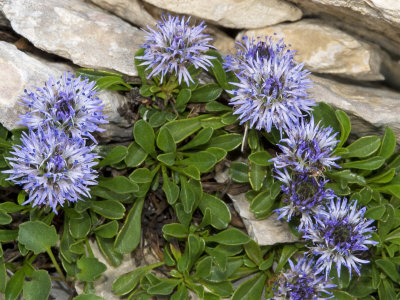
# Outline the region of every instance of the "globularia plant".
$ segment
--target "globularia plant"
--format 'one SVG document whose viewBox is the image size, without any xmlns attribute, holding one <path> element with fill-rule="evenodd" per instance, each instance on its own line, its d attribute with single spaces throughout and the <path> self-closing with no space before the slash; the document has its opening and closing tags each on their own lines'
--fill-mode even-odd
<svg viewBox="0 0 400 300">
<path fill-rule="evenodd" d="M 237 44 L 237 54 L 223 58 L 211 45 L 211 39 L 204 33 L 206 24 L 191 25 L 188 18 L 164 16 L 155 28 L 146 28 L 146 42 L 135 57 L 139 80 L 111 72 L 79 69 L 77 78 L 68 73 L 56 81 L 52 79 L 39 88 L 22 96 L 22 103 L 28 110 L 22 117 L 21 123 L 30 128 L 10 131 L 0 126 L 0 183 L 5 193 L 0 208 L 0 290 L 7 299 L 17 299 L 22 292 L 25 299 L 46 300 L 53 281 L 59 280 L 67 283 L 75 300 L 100 300 L 97 281 L 110 266 L 118 270 L 125 261 L 139 256 L 146 244 L 159 262 L 134 268 L 113 281 L 112 293 L 126 299 L 151 299 L 160 295 L 174 300 L 187 299 L 192 292 L 202 299 L 363 299 L 399 299 L 400 229 L 400 155 L 395 153 L 396 139 L 392 129 L 386 128 L 382 138 L 375 136 L 362 137 L 351 143 L 347 140 L 351 130 L 350 118 L 344 113 L 309 97 L 308 90 L 312 84 L 308 72 L 282 40 L 269 37 L 258 39 L 246 38 Z M 128 119 L 135 118 L 132 139 L 129 143 L 106 145 L 101 143 L 101 127 L 106 121 L 98 89 L 112 89 L 131 97 L 130 106 L 119 110 Z M 247 235 L 227 196 L 244 192 L 251 212 L 258 219 L 280 220 L 283 230 L 290 230 L 294 242 L 259 245 Z M 218 184 L 215 177 L 229 165 L 229 180 Z M 76 296 L 74 286 L 78 282 L 83 288 L 83 294 Z M 98 260 L 100 254 L 109 266 Z M 23 187 L 12 187 L 13 182 Z"/>
</svg>

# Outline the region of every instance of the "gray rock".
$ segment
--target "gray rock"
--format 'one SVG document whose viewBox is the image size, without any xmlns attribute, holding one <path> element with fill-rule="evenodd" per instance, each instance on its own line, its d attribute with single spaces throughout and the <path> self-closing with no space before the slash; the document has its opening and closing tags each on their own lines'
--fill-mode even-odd
<svg viewBox="0 0 400 300">
<path fill-rule="evenodd" d="M 400 93 L 395 92 L 384 88 L 379 88 L 365 87 L 341 83 L 328 79 L 323 78 L 316 76 L 310 76 L 314 83 L 310 91 L 311 96 L 318 101 L 323 101 L 328 103 L 335 107 L 344 111 L 351 117 L 352 125 L 352 132 L 359 136 L 373 135 L 382 134 L 386 126 L 390 126 L 394 131 L 396 135 L 397 141 L 400 145 Z"/>
<path fill-rule="evenodd" d="M 115 16 L 106 13 L 96 6 L 79 0 L 62 1 L 58 0 L 39 1 L 31 0 L 6 0 L 3 9 L 4 13 L 11 23 L 13 29 L 33 43 L 37 47 L 45 51 L 70 59 L 76 64 L 84 67 L 114 70 L 126 74 L 133 76 L 137 75 L 133 58 L 135 53 L 144 41 L 144 33 Z"/>
<path fill-rule="evenodd" d="M 143 27 L 154 25 L 158 21 L 145 9 L 141 0 L 89 0 L 94 3 L 100 7 L 115 14 L 125 20 L 133 24 Z"/>
<path fill-rule="evenodd" d="M 286 44 L 291 44 L 291 49 L 297 50 L 296 60 L 305 63 L 305 67 L 313 72 L 329 74 L 361 80 L 383 80 L 384 76 L 381 73 L 382 60 L 379 47 L 365 42 L 319 20 L 307 19 L 293 23 L 280 24 L 273 26 L 245 31 L 240 34 L 237 38 L 239 41 L 243 35 L 257 37 L 272 36 L 276 33 L 275 41 L 283 38 Z"/>
<path fill-rule="evenodd" d="M 400 55 L 400 1 L 396 0 L 340 0 L 288 0 L 300 6 L 306 14 L 318 15 L 328 19 L 334 22 L 345 29 L 358 34 L 367 38 L 374 42 L 378 43 L 385 48 L 395 54 Z"/>
<path fill-rule="evenodd" d="M 125 20 L 131 23 L 142 27 L 146 27 L 148 26 L 153 28 L 162 15 L 163 10 L 155 6 L 143 2 L 139 0 L 90 0 L 95 4 L 115 14 Z M 205 33 L 209 34 L 213 38 L 212 45 L 224 55 L 232 53 L 234 44 L 234 39 L 227 35 L 225 32 L 213 25 L 208 24 Z M 202 21 L 200 19 L 192 18 L 193 24 L 198 24 Z M 172 15 L 176 15 L 173 12 Z"/>
<path fill-rule="evenodd" d="M 301 18 L 302 12 L 296 7 L 284 1 L 278 0 L 221 0 L 217 1 L 213 0 L 206 0 L 202 1 L 194 0 L 144 0 L 144 1 L 163 9 L 176 13 L 183 14 L 192 15 L 205 20 L 225 27 L 234 28 L 255 28 L 262 27 L 279 23 L 286 21 L 294 21 Z"/>
<path fill-rule="evenodd" d="M 250 237 L 261 246 L 268 245 L 273 245 L 279 243 L 292 243 L 300 240 L 293 235 L 290 231 L 288 224 L 283 220 L 277 220 L 277 214 L 273 214 L 265 219 L 259 220 L 255 218 L 253 213 L 249 211 L 250 206 L 250 202 L 246 200 L 244 193 L 237 195 L 229 195 L 233 203 L 236 210 L 240 215 L 247 230 Z"/>
<path fill-rule="evenodd" d="M 15 124 L 19 120 L 19 116 L 26 111 L 26 107 L 17 103 L 20 96 L 24 94 L 24 89 L 31 88 L 35 86 L 39 87 L 43 86 L 50 76 L 58 77 L 67 71 L 74 71 L 71 67 L 67 65 L 58 63 L 44 63 L 43 61 L 18 50 L 14 45 L 0 41 L 0 122 L 9 130 L 19 127 Z M 104 126 L 107 130 L 99 137 L 103 141 L 119 141 L 129 139 L 132 133 L 130 128 L 131 124 L 122 118 L 118 112 L 118 108 L 127 102 L 127 99 L 115 92 L 106 91 L 99 94 L 105 106 L 103 113 L 109 117 L 109 124 Z"/>
<path fill-rule="evenodd" d="M 2 10 L 4 3 L 5 0 L 0 0 L 0 27 L 4 27 L 8 28 L 11 27 L 10 22 L 8 20 L 5 16 Z"/>
</svg>

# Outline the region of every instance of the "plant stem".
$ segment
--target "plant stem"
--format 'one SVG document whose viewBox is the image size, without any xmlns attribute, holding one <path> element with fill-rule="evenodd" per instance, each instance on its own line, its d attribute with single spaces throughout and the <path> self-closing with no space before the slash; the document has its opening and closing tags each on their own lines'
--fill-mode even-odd
<svg viewBox="0 0 400 300">
<path fill-rule="evenodd" d="M 49 249 L 46 249 L 46 251 L 48 254 L 57 271 L 63 280 L 66 281 L 66 279 L 59 265 L 56 260 L 52 251 L 51 248 L 47 248 Z"/>
</svg>

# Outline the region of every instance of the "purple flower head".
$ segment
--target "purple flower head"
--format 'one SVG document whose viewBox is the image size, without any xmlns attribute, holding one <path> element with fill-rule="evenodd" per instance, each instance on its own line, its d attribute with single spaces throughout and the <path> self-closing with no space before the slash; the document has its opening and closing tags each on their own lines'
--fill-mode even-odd
<svg viewBox="0 0 400 300">
<path fill-rule="evenodd" d="M 89 186 L 97 184 L 96 180 L 97 176 L 96 172 L 91 168 L 98 163 L 93 160 L 99 156 L 91 152 L 96 145 L 86 146 L 84 140 L 80 138 L 73 138 L 69 137 L 61 130 L 48 127 L 45 129 L 39 128 L 35 131 L 30 130 L 29 134 L 23 133 L 21 140 L 22 145 L 13 146 L 12 157 L 6 158 L 13 169 L 2 171 L 11 175 L 8 179 L 17 184 L 22 185 L 29 195 L 29 199 L 23 204 L 32 203 L 33 207 L 39 205 L 49 205 L 55 213 L 58 204 L 63 205 L 65 201 L 75 202 L 83 196 L 90 197 L 89 190 Z"/>
<path fill-rule="evenodd" d="M 292 126 L 287 132 L 288 138 L 282 139 L 278 145 L 282 152 L 272 160 L 274 163 L 275 168 L 279 168 L 288 167 L 297 172 L 307 174 L 312 176 L 316 175 L 321 176 L 326 167 L 330 168 L 331 166 L 340 167 L 334 162 L 341 157 L 332 157 L 334 148 L 339 141 L 335 138 L 338 133 L 333 133 L 333 129 L 329 127 L 325 128 L 320 126 L 320 123 L 315 124 L 312 116 L 309 122 L 302 118 L 296 126 Z"/>
<path fill-rule="evenodd" d="M 333 190 L 324 188 L 328 180 L 325 180 L 311 177 L 306 174 L 292 172 L 291 176 L 286 168 L 282 169 L 283 170 L 276 169 L 274 170 L 276 174 L 275 178 L 284 183 L 281 187 L 283 194 L 282 201 L 288 205 L 276 210 L 279 214 L 278 219 L 286 217 L 289 222 L 293 216 L 300 216 L 300 220 L 299 231 L 312 225 L 312 217 L 317 214 L 320 207 L 322 205 L 334 198 L 334 194 Z"/>
<path fill-rule="evenodd" d="M 21 96 L 22 104 L 31 110 L 22 116 L 19 123 L 33 130 L 45 126 L 56 127 L 71 133 L 71 136 L 75 138 L 84 137 L 90 137 L 94 142 L 95 140 L 91 133 L 96 131 L 101 132 L 105 130 L 98 127 L 99 125 L 107 123 L 106 118 L 103 114 L 103 105 L 101 100 L 97 96 L 97 92 L 94 88 L 96 82 L 76 77 L 69 72 L 56 81 L 51 77 L 43 88 L 36 88 L 36 91 L 29 91 L 25 90 L 25 95 Z"/>
<path fill-rule="evenodd" d="M 239 43 L 236 57 L 226 57 L 224 67 L 236 73 L 239 83 L 231 82 L 238 88 L 227 92 L 233 95 L 229 103 L 234 106 L 234 114 L 239 115 L 240 123 L 249 122 L 250 128 L 263 129 L 270 133 L 273 125 L 280 130 L 293 126 L 302 115 L 311 111 L 311 107 L 315 105 L 315 101 L 308 98 L 307 89 L 311 86 L 311 81 L 308 77 L 309 72 L 303 69 L 303 64 L 299 64 L 294 61 L 294 51 L 288 50 L 282 40 L 276 43 L 270 38 L 266 37 L 264 41 L 245 38 L 243 43 Z"/>
<path fill-rule="evenodd" d="M 304 238 L 311 240 L 314 244 L 310 248 L 314 254 L 319 256 L 316 263 L 318 266 L 317 273 L 324 272 L 327 277 L 334 262 L 337 269 L 337 273 L 340 274 L 342 264 L 349 269 L 349 274 L 354 269 L 358 275 L 360 275 L 359 264 L 367 263 L 370 261 L 359 258 L 361 253 L 368 250 L 367 245 L 376 245 L 378 242 L 370 240 L 372 231 L 374 231 L 374 227 L 370 226 L 374 221 L 363 218 L 366 208 L 357 209 L 357 201 L 348 204 L 346 198 L 341 199 L 337 197 L 336 201 L 332 199 L 329 205 L 320 209 L 319 213 L 315 218 L 315 224 L 306 228 Z"/>
<path fill-rule="evenodd" d="M 275 289 L 275 300 L 310 300 L 329 299 L 324 297 L 322 293 L 329 295 L 331 295 L 329 290 L 337 285 L 330 284 L 324 276 L 317 276 L 314 267 L 314 262 L 312 259 L 308 260 L 305 256 L 300 259 L 296 265 L 289 259 L 289 262 L 291 269 L 281 273 Z"/>
<path fill-rule="evenodd" d="M 194 82 L 188 70 L 189 66 L 193 65 L 196 69 L 200 67 L 206 70 L 208 66 L 212 66 L 210 59 L 216 58 L 205 54 L 205 52 L 214 47 L 208 43 L 212 40 L 209 35 L 202 33 L 207 26 L 202 22 L 196 26 L 189 26 L 190 16 L 186 21 L 184 17 L 180 18 L 168 15 L 168 17 L 162 16 L 155 30 L 147 26 L 146 35 L 146 43 L 142 46 L 144 49 L 144 55 L 135 58 L 145 61 L 141 65 L 147 66 L 146 70 L 152 69 L 147 79 L 161 74 L 161 84 L 166 74 L 172 74 L 178 76 L 178 82 L 181 83 L 182 79 L 189 85 L 189 82 Z"/>
</svg>

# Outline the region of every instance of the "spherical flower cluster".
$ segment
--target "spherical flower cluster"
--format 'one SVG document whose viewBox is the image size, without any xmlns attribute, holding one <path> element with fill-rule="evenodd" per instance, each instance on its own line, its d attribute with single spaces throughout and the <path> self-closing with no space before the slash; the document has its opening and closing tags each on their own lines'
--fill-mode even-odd
<svg viewBox="0 0 400 300">
<path fill-rule="evenodd" d="M 328 205 L 321 209 L 315 219 L 315 223 L 307 228 L 305 232 L 304 238 L 311 240 L 314 244 L 310 248 L 315 255 L 319 256 L 317 263 L 318 266 L 317 273 L 324 272 L 327 277 L 334 262 L 337 269 L 337 273 L 340 274 L 342 265 L 348 267 L 350 275 L 353 268 L 360 276 L 359 264 L 367 263 L 370 261 L 359 258 L 361 253 L 368 250 L 367 245 L 377 245 L 376 241 L 370 240 L 372 231 L 374 231 L 374 227 L 370 226 L 374 220 L 368 220 L 364 218 L 365 208 L 357 209 L 357 201 L 347 204 L 347 199 L 343 199 L 337 198 L 336 200 L 332 199 Z"/>
<path fill-rule="evenodd" d="M 323 294 L 330 295 L 332 294 L 328 290 L 336 286 L 330 283 L 322 276 L 317 276 L 315 271 L 314 262 L 311 258 L 309 261 L 306 257 L 301 257 L 296 265 L 289 259 L 289 263 L 291 269 L 285 272 L 281 273 L 275 289 L 275 295 L 274 300 L 311 300 L 328 299 L 323 296 Z"/>
<path fill-rule="evenodd" d="M 202 68 L 206 70 L 212 65 L 210 60 L 216 58 L 205 53 L 211 48 L 215 48 L 208 43 L 212 40 L 207 34 L 203 33 L 206 27 L 203 21 L 198 26 L 189 26 L 189 17 L 186 21 L 184 17 L 181 18 L 168 15 L 168 18 L 162 15 L 162 20 L 156 26 L 156 30 L 147 26 L 146 35 L 146 41 L 143 46 L 144 50 L 144 55 L 135 57 L 144 61 L 141 65 L 147 66 L 146 70 L 151 70 L 147 78 L 151 78 L 161 74 L 161 84 L 166 74 L 172 74 L 178 77 L 178 81 L 180 84 L 183 79 L 188 86 L 190 82 L 194 82 L 188 69 L 189 65 L 197 68 Z"/>
<path fill-rule="evenodd" d="M 300 216 L 300 222 L 299 229 L 300 231 L 312 225 L 312 218 L 319 210 L 320 206 L 331 200 L 335 196 L 333 190 L 325 188 L 325 184 L 329 181 L 324 179 L 311 177 L 306 174 L 293 172 L 290 175 L 288 171 L 285 167 L 283 170 L 275 169 L 275 178 L 284 183 L 281 187 L 283 193 L 282 200 L 286 205 L 276 210 L 279 215 L 278 219 L 286 217 L 289 222 L 293 216 Z"/>
<path fill-rule="evenodd" d="M 94 161 L 98 156 L 92 152 L 96 143 L 92 133 L 104 131 L 98 126 L 107 122 L 103 112 L 103 106 L 94 88 L 95 82 L 90 82 L 86 79 L 76 78 L 71 73 L 66 73 L 57 82 L 52 78 L 41 88 L 37 88 L 35 92 L 26 91 L 22 99 L 22 104 L 30 109 L 26 114 L 22 115 L 19 123 L 27 126 L 30 134 L 24 133 L 21 139 L 21 145 L 13 145 L 12 157 L 6 158 L 13 169 L 3 172 L 11 175 L 8 179 L 22 186 L 30 196 L 24 204 L 32 203 L 32 207 L 41 205 L 50 206 L 56 214 L 58 204 L 63 206 L 66 201 L 75 202 L 83 197 L 89 197 L 90 186 L 96 184 L 97 172 L 92 168 L 98 163 Z"/>
<path fill-rule="evenodd" d="M 326 168 L 331 168 L 332 166 L 339 167 L 334 161 L 340 158 L 333 156 L 333 152 L 336 145 L 339 141 L 335 138 L 338 133 L 334 133 L 332 128 L 328 127 L 324 128 L 319 123 L 315 124 L 313 117 L 308 121 L 301 119 L 296 126 L 291 127 L 287 132 L 287 138 L 281 140 L 278 145 L 282 152 L 273 159 L 275 168 L 289 167 L 297 172 L 308 174 L 312 176 L 317 175 L 321 176 Z"/>
<path fill-rule="evenodd" d="M 266 38 L 265 41 L 258 41 L 245 39 L 245 43 L 238 46 L 238 52 L 236 56 L 227 58 L 225 64 L 226 68 L 235 72 L 239 82 L 230 83 L 238 88 L 227 92 L 233 95 L 229 102 L 234 108 L 234 114 L 238 115 L 241 124 L 248 122 L 250 128 L 263 129 L 270 133 L 273 125 L 282 132 L 283 129 L 290 128 L 306 113 L 311 112 L 311 107 L 315 105 L 315 101 L 308 98 L 307 89 L 311 86 L 311 81 L 308 77 L 309 72 L 303 69 L 303 64 L 299 64 L 294 61 L 293 51 L 288 50 L 283 42 L 274 43 L 271 38 Z"/>
<path fill-rule="evenodd" d="M 9 180 L 21 185 L 29 194 L 29 199 L 23 204 L 32 203 L 33 207 L 37 205 L 49 205 L 55 213 L 58 204 L 63 205 L 65 200 L 75 202 L 83 196 L 90 197 L 89 192 L 89 186 L 96 184 L 97 173 L 91 168 L 98 163 L 93 160 L 99 156 L 91 152 L 94 146 L 86 146 L 84 140 L 79 138 L 70 138 L 63 131 L 48 127 L 45 129 L 40 128 L 36 131 L 30 131 L 29 134 L 23 133 L 21 140 L 22 145 L 15 145 L 11 154 L 14 156 L 7 158 L 12 168 L 3 172 L 10 174 Z"/>
<path fill-rule="evenodd" d="M 49 126 L 59 128 L 70 133 L 72 137 L 89 137 L 94 140 L 92 133 L 105 131 L 98 126 L 107 123 L 106 118 L 103 114 L 103 110 L 104 106 L 101 101 L 97 96 L 97 92 L 94 87 L 96 82 L 74 76 L 68 72 L 57 81 L 51 77 L 43 88 L 36 88 L 35 92 L 25 90 L 25 95 L 21 97 L 21 103 L 31 109 L 21 117 L 19 124 L 26 126 L 30 129 L 35 129 L 42 126 Z"/>
</svg>

